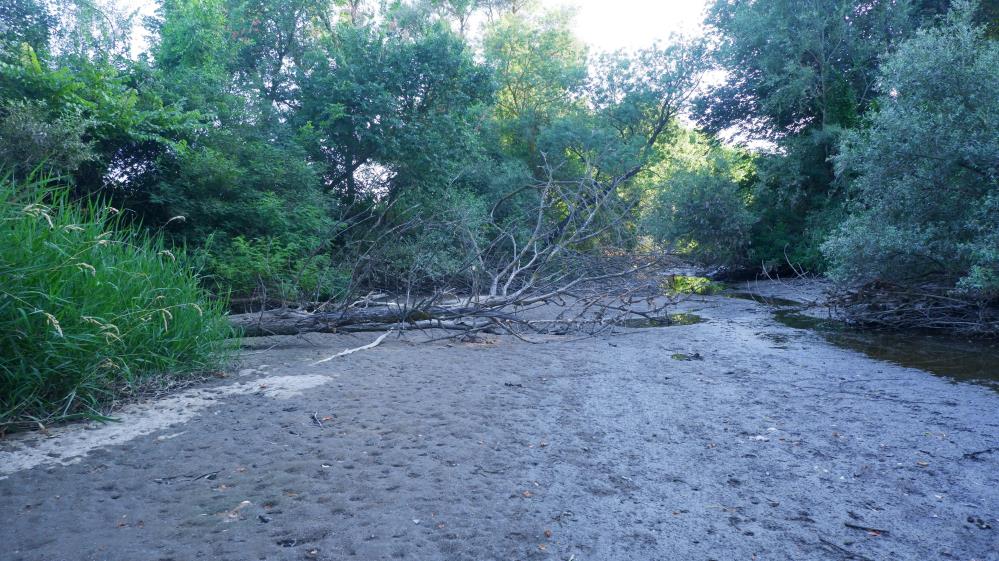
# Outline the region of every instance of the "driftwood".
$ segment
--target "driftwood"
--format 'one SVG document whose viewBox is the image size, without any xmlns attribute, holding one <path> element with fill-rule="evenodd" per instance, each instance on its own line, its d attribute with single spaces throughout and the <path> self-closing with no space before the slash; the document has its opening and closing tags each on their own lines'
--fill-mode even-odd
<svg viewBox="0 0 999 561">
<path fill-rule="evenodd" d="M 857 325 L 888 329 L 919 329 L 974 336 L 999 336 L 999 303 L 992 300 L 980 298 L 958 292 L 943 283 L 912 286 L 894 284 L 882 281 L 877 281 L 834 295 L 829 302 L 845 320 Z"/>
<path fill-rule="evenodd" d="M 254 313 L 229 315 L 230 324 L 241 330 L 244 336 L 251 337 L 278 335 L 295 335 L 305 333 L 332 333 L 366 331 L 382 331 L 394 325 L 410 328 L 468 330 L 485 328 L 495 321 L 516 321 L 516 316 L 483 306 L 458 305 L 452 306 L 433 305 L 413 308 L 394 304 L 388 304 L 361 308 L 350 308 L 333 312 L 310 312 L 293 309 L 278 309 Z"/>
<path fill-rule="evenodd" d="M 420 329 L 435 329 L 462 332 L 512 333 L 525 332 L 552 334 L 564 334 L 575 331 L 597 332 L 616 326 L 628 325 L 631 321 L 640 320 L 666 325 L 672 321 L 666 311 L 674 300 L 662 296 L 658 286 L 640 284 L 636 286 L 620 286 L 615 289 L 605 286 L 592 287 L 587 290 L 558 290 L 536 295 L 520 295 L 516 297 L 483 297 L 458 300 L 453 298 L 444 302 L 431 298 L 408 305 L 385 303 L 347 308 L 334 311 L 307 311 L 299 309 L 276 309 L 254 313 L 229 315 L 230 322 L 247 337 L 312 333 L 333 333 Z"/>
<path fill-rule="evenodd" d="M 348 349 L 324 359 L 315 362 L 311 365 L 313 366 L 326 363 L 341 357 L 377 347 L 379 345 L 392 333 L 392 329 L 380 336 L 373 342 L 359 347 Z M 315 413 L 313 419 L 316 419 L 320 427 L 323 425 L 318 420 Z"/>
<path fill-rule="evenodd" d="M 514 312 L 508 313 L 478 309 L 435 307 L 430 310 L 404 311 L 390 307 L 331 313 L 319 312 L 313 313 L 296 310 L 273 310 L 250 314 L 229 315 L 230 323 L 246 337 L 255 337 L 312 333 L 340 333 L 382 331 L 389 329 L 435 329 L 466 332 L 504 333 L 516 330 L 553 334 L 564 334 L 571 331 L 587 330 L 592 331 L 625 325 L 634 320 L 645 320 L 665 325 L 672 322 L 663 305 L 649 310 L 626 310 L 608 306 L 601 309 L 616 311 L 611 317 L 597 313 L 587 315 L 576 310 L 571 314 L 559 313 L 548 319 L 527 319 Z M 432 317 L 435 312 L 440 317 Z"/>
<path fill-rule="evenodd" d="M 229 315 L 230 323 L 241 330 L 245 336 L 251 337 L 273 335 L 294 335 L 311 332 L 320 333 L 332 333 L 344 331 L 346 327 L 370 324 L 384 325 L 428 318 L 423 312 L 419 314 L 394 306 L 380 306 L 368 308 L 359 308 L 333 312 L 310 312 L 293 309 L 278 309 L 246 314 Z"/>
</svg>

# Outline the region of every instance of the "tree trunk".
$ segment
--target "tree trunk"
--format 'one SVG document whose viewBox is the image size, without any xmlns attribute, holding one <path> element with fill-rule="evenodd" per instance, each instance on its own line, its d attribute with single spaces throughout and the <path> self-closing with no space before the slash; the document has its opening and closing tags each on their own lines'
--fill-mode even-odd
<svg viewBox="0 0 999 561">
<path fill-rule="evenodd" d="M 331 333 L 349 331 L 383 330 L 394 324 L 406 323 L 408 327 L 454 329 L 480 329 L 492 322 L 489 318 L 506 318 L 508 314 L 486 311 L 479 307 L 454 307 L 438 306 L 414 310 L 395 305 L 384 305 L 364 308 L 351 308 L 343 311 L 311 313 L 298 310 L 273 310 L 255 313 L 229 315 L 230 323 L 241 330 L 244 336 L 251 337 L 278 335 L 295 335 L 305 333 Z"/>
</svg>

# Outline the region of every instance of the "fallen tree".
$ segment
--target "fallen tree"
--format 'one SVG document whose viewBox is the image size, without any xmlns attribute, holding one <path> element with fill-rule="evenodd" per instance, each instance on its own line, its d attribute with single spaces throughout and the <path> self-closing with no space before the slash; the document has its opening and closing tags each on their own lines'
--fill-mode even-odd
<svg viewBox="0 0 999 561">
<path fill-rule="evenodd" d="M 500 301 L 469 301 L 441 304 L 408 306 L 394 302 L 332 311 L 310 311 L 290 308 L 276 309 L 254 313 L 230 315 L 230 322 L 248 337 L 313 333 L 332 333 L 416 329 L 437 329 L 466 332 L 512 333 L 529 332 L 552 334 L 564 334 L 571 331 L 584 331 L 592 333 L 611 327 L 625 325 L 634 320 L 668 324 L 672 321 L 667 311 L 672 300 L 665 298 L 612 295 L 604 291 L 582 297 L 573 292 L 536 300 L 532 304 Z M 545 310 L 552 313 L 529 316 L 531 310 Z"/>
<path fill-rule="evenodd" d="M 409 308 L 403 305 L 392 303 L 363 308 L 355 308 L 333 311 L 308 311 L 296 309 L 275 309 L 255 313 L 231 315 L 230 322 L 249 337 L 276 335 L 293 335 L 310 332 L 327 333 L 382 330 L 395 325 L 406 328 L 434 328 L 463 330 L 485 327 L 488 319 L 463 320 L 467 315 L 470 319 L 481 311 L 458 307 L 436 306 L 421 308 Z"/>
<path fill-rule="evenodd" d="M 293 334 L 314 331 L 344 331 L 434 328 L 466 332 L 485 331 L 562 333 L 581 330 L 593 332 L 634 319 L 668 322 L 667 307 L 658 273 L 664 261 L 663 255 L 636 254 L 635 211 L 640 199 L 631 188 L 648 167 L 661 159 L 663 145 L 682 130 L 677 119 L 697 92 L 707 67 L 706 42 L 694 40 L 648 49 L 633 57 L 611 56 L 600 58 L 581 100 L 586 127 L 553 128 L 551 138 L 533 146 L 526 183 L 480 200 L 493 206 L 487 212 L 477 204 L 455 211 L 460 205 L 443 204 L 439 212 L 409 211 L 422 205 L 407 198 L 405 186 L 372 176 L 351 190 L 350 203 L 331 241 L 318 251 L 329 252 L 330 262 L 352 263 L 349 287 L 337 295 L 337 301 L 294 305 L 286 302 L 272 310 L 264 293 L 257 313 L 233 315 L 231 319 L 246 335 Z M 445 247 L 444 258 L 432 251 L 400 252 L 412 238 L 428 245 Z M 365 199 L 372 212 L 352 215 L 356 199 Z M 357 297 L 372 291 L 390 295 L 377 299 Z M 468 170 L 453 177 L 446 192 L 463 176 Z M 352 170 L 344 179 L 354 183 L 358 179 Z M 428 264 L 414 263 L 429 253 Z"/>
<path fill-rule="evenodd" d="M 637 319 L 668 323 L 667 307 L 673 302 L 665 297 L 659 272 L 671 258 L 662 254 L 639 254 L 613 248 L 611 244 L 632 208 L 622 204 L 614 192 L 588 174 L 582 179 L 562 182 L 553 178 L 525 187 L 537 201 L 530 224 L 519 223 L 515 229 L 499 218 L 501 207 L 516 194 L 500 199 L 490 211 L 488 228 L 492 235 L 486 244 L 471 230 L 455 224 L 455 234 L 466 240 L 468 257 L 462 271 L 463 286 L 435 286 L 422 297 L 414 297 L 412 286 L 402 291 L 378 290 L 357 281 L 355 293 L 365 288 L 369 294 L 333 302 L 288 305 L 230 316 L 230 321 L 247 336 L 286 335 L 315 332 L 384 331 L 388 329 L 443 329 L 461 332 L 564 333 L 571 331 L 594 332 Z M 367 248 L 354 267 L 355 271 L 369 271 L 380 246 Z M 390 239 L 380 237 L 378 244 L 392 244 Z"/>
</svg>

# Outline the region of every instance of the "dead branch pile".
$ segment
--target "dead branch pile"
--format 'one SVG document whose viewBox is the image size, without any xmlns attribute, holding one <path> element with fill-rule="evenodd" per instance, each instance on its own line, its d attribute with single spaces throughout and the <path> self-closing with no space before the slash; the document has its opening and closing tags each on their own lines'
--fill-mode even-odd
<svg viewBox="0 0 999 561">
<path fill-rule="evenodd" d="M 662 294 L 661 279 L 653 273 L 661 261 L 651 256 L 647 261 L 632 264 L 623 270 L 598 268 L 595 274 L 584 276 L 580 274 L 557 286 L 540 286 L 533 290 L 519 290 L 503 295 L 482 295 L 459 297 L 448 291 L 441 291 L 422 298 L 399 299 L 380 294 L 360 299 L 346 306 L 324 307 L 314 310 L 288 307 L 230 316 L 230 321 L 247 336 L 292 335 L 309 332 L 349 332 L 418 329 L 440 329 L 462 332 L 565 334 L 571 332 L 595 333 L 636 320 L 645 320 L 669 324 L 668 308 L 674 302 Z"/>
<path fill-rule="evenodd" d="M 402 291 L 396 286 L 373 286 L 371 280 L 389 276 L 378 270 L 379 252 L 394 242 L 391 236 L 381 236 L 360 255 L 354 268 L 356 281 L 351 296 L 338 301 L 292 306 L 230 316 L 232 322 L 248 336 L 289 335 L 306 332 L 381 331 L 388 329 L 444 329 L 465 332 L 547 333 L 594 332 L 637 319 L 669 323 L 659 272 L 664 268 L 667 257 L 617 249 L 616 243 L 632 208 L 623 203 L 615 188 L 621 177 L 599 182 L 593 173 L 571 181 L 557 180 L 554 175 L 502 197 L 492 208 L 485 224 L 470 225 L 463 221 L 444 225 L 465 246 L 466 264 L 446 282 L 428 282 L 417 271 L 403 276 Z M 407 228 L 443 227 L 439 224 L 407 224 Z M 516 214 L 503 210 L 517 200 Z"/>
<path fill-rule="evenodd" d="M 957 293 L 952 289 L 942 285 L 926 284 L 919 286 L 904 286 L 880 281 L 876 281 L 855 289 L 843 292 L 833 297 L 830 303 L 847 321 L 859 325 L 889 329 L 917 329 L 938 331 L 975 336 L 999 336 L 999 307 L 996 302 Z"/>
</svg>

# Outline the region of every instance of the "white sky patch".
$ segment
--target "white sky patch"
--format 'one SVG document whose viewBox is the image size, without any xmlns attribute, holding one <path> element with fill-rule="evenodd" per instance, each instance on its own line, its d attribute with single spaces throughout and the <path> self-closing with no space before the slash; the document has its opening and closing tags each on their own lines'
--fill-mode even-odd
<svg viewBox="0 0 999 561">
<path fill-rule="evenodd" d="M 130 54 L 133 59 L 148 50 L 151 38 L 150 33 L 145 27 L 144 22 L 145 18 L 154 16 L 160 4 L 154 0 L 107 0 L 107 4 L 117 6 L 124 14 L 135 14 L 130 40 Z"/>
<path fill-rule="evenodd" d="M 542 5 L 549 8 L 566 7 L 576 7 L 574 30 L 578 37 L 596 51 L 634 50 L 647 47 L 656 42 L 665 43 L 672 34 L 693 36 L 704 33 L 702 23 L 707 0 L 542 0 Z"/>
<path fill-rule="evenodd" d="M 634 50 L 649 46 L 656 42 L 666 42 L 672 34 L 695 35 L 703 33 L 702 19 L 708 0 L 541 0 L 542 7 L 551 8 L 569 7 L 575 9 L 574 33 L 595 51 Z M 149 34 L 141 25 L 143 17 L 154 15 L 159 3 L 154 0 L 109 0 L 128 11 L 137 13 L 136 27 L 133 31 L 132 54 L 136 56 L 148 48 Z"/>
</svg>

